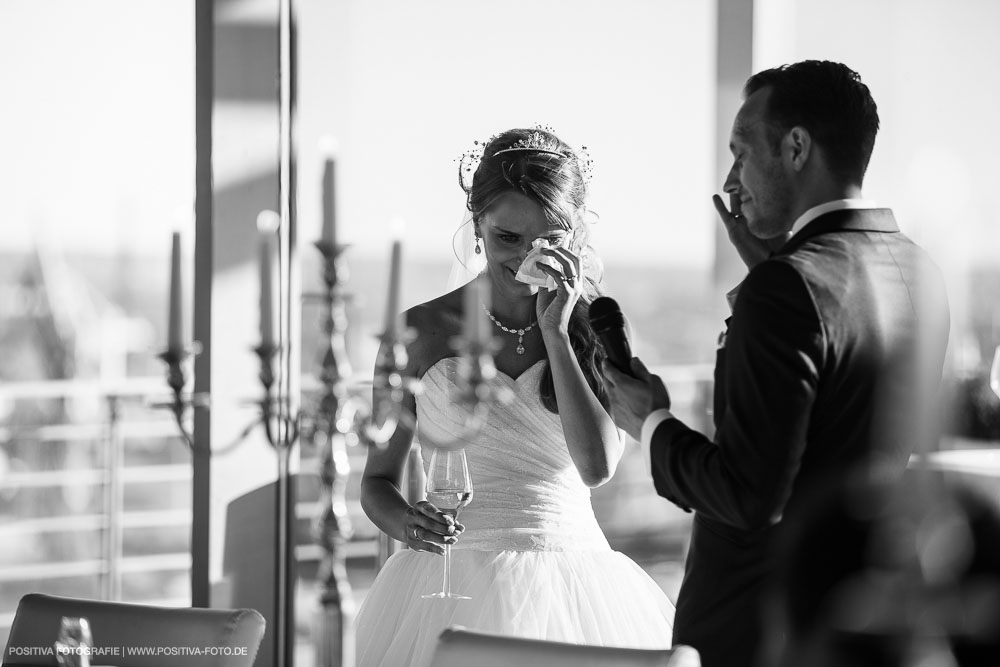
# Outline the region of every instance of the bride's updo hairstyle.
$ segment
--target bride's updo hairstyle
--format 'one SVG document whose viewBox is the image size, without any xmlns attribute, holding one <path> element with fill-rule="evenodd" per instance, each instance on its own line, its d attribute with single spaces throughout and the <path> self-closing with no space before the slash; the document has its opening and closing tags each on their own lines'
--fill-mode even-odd
<svg viewBox="0 0 1000 667">
<path fill-rule="evenodd" d="M 469 166 L 464 160 L 460 166 L 459 180 L 467 196 L 467 206 L 477 227 L 488 210 L 503 194 L 513 191 L 526 196 L 541 206 L 549 225 L 566 231 L 570 236 L 570 249 L 581 257 L 582 293 L 569 319 L 569 334 L 572 348 L 589 385 L 602 404 L 607 408 L 608 401 L 600 366 L 606 355 L 589 324 L 588 311 L 590 303 L 601 294 L 602 268 L 599 260 L 590 248 L 585 203 L 587 191 L 585 172 L 589 167 L 589 160 L 580 155 L 548 129 L 512 129 L 490 139 L 483 148 L 482 157 L 469 185 L 461 172 Z M 551 412 L 559 413 L 550 369 L 547 364 L 540 383 L 540 394 L 543 405 Z"/>
</svg>

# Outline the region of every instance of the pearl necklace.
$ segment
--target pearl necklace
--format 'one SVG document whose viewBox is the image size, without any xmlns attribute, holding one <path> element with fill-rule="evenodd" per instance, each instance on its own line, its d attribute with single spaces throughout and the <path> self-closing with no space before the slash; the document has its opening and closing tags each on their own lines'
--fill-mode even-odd
<svg viewBox="0 0 1000 667">
<path fill-rule="evenodd" d="M 533 321 L 531 324 L 524 328 L 518 329 L 512 329 L 507 327 L 497 320 L 484 303 L 483 308 L 491 321 L 504 332 L 518 335 L 518 345 L 515 352 L 519 355 L 523 355 L 525 352 L 525 348 L 523 345 L 523 337 L 528 332 L 537 324 L 537 320 Z"/>
</svg>

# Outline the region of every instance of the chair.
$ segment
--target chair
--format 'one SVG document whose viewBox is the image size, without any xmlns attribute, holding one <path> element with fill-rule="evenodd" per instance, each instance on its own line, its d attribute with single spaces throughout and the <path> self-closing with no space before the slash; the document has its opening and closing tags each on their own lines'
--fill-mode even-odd
<svg viewBox="0 0 1000 667">
<path fill-rule="evenodd" d="M 85 617 L 89 620 L 95 653 L 91 658 L 92 665 L 113 665 L 121 667 L 252 667 L 265 627 L 265 620 L 256 610 L 248 609 L 172 608 L 125 603 L 61 597 L 33 593 L 22 596 L 16 611 L 5 652 L 2 657 L 3 665 L 31 666 L 56 664 L 53 654 L 41 655 L 44 650 L 52 648 L 58 634 L 62 616 Z"/>
<path fill-rule="evenodd" d="M 647 649 L 586 645 L 545 640 L 530 639 L 473 631 L 456 626 L 444 630 L 440 635 L 431 665 L 435 667 L 509 667 L 513 665 L 557 667 L 700 667 L 700 660 L 696 651 L 690 647 L 676 647 L 672 649 Z"/>
</svg>

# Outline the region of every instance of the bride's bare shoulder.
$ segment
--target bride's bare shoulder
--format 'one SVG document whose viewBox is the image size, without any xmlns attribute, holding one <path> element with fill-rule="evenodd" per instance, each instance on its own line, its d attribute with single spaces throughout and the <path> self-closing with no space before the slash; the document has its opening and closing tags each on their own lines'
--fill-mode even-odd
<svg viewBox="0 0 1000 667">
<path fill-rule="evenodd" d="M 432 366 L 443 358 L 453 356 L 452 342 L 454 337 L 461 334 L 463 318 L 461 288 L 413 307 L 405 311 L 405 321 L 416 337 L 407 348 L 410 359 L 409 367 L 416 377 L 421 377 Z"/>
</svg>

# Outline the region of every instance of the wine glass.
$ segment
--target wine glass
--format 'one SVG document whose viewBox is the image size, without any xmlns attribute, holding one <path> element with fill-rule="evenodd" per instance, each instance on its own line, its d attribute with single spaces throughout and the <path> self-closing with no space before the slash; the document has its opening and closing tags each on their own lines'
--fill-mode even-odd
<svg viewBox="0 0 1000 667">
<path fill-rule="evenodd" d="M 473 489 L 466 456 L 464 448 L 456 449 L 434 448 L 431 457 L 426 482 L 427 500 L 443 512 L 457 518 L 459 510 L 471 502 Z M 436 593 L 423 595 L 422 598 L 471 599 L 467 596 L 451 592 L 451 544 L 444 544 L 445 554 L 442 591 Z"/>
<path fill-rule="evenodd" d="M 990 374 L 990 386 L 993 392 L 1000 398 L 1000 346 L 998 346 L 995 351 Z"/>
<path fill-rule="evenodd" d="M 83 667 L 89 665 L 89 652 L 93 644 L 89 621 L 84 617 L 65 617 L 61 618 L 59 634 L 54 645 L 57 664 L 61 667 Z"/>
</svg>

